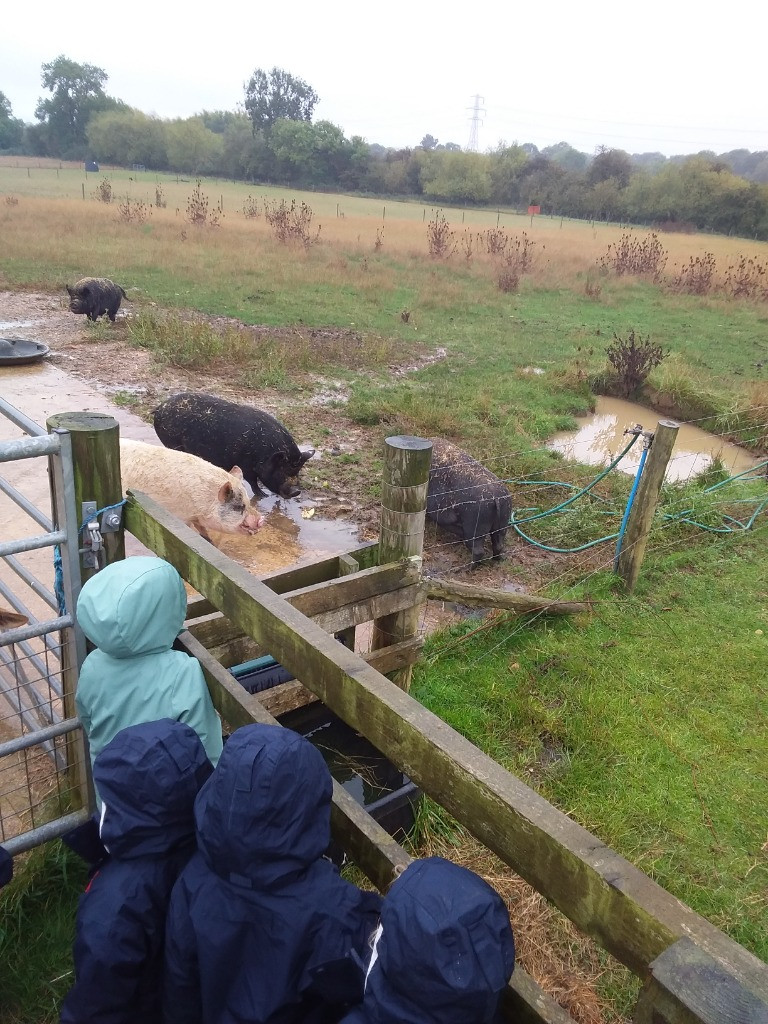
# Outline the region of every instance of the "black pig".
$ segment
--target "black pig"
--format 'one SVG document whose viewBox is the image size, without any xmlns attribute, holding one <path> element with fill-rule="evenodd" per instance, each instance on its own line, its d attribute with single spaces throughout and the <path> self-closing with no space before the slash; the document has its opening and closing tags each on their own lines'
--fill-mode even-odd
<svg viewBox="0 0 768 1024">
<path fill-rule="evenodd" d="M 87 277 L 77 281 L 74 286 L 66 286 L 70 299 L 70 310 L 77 314 L 86 314 L 89 320 L 95 321 L 102 315 L 106 313 L 111 321 L 115 321 L 116 313 L 120 307 L 122 298 L 127 298 L 125 291 L 120 286 L 108 279 Z"/>
<path fill-rule="evenodd" d="M 244 478 L 256 494 L 263 495 L 259 482 L 275 493 L 285 498 L 297 497 L 301 492 L 297 478 L 302 466 L 314 454 L 314 450 L 300 451 L 288 430 L 275 418 L 262 410 L 238 404 L 203 393 L 181 393 L 166 400 L 154 412 L 154 426 L 159 439 L 167 447 L 193 454 L 219 467 L 228 469 L 235 465 L 241 466 Z"/>
<path fill-rule="evenodd" d="M 512 498 L 506 486 L 492 473 L 464 451 L 451 443 L 440 439 L 433 439 L 432 463 L 429 476 L 427 503 L 427 516 L 440 526 L 463 539 L 465 545 L 472 555 L 472 565 L 478 565 L 485 557 L 484 540 L 489 534 L 494 558 L 501 558 L 512 511 Z"/>
</svg>

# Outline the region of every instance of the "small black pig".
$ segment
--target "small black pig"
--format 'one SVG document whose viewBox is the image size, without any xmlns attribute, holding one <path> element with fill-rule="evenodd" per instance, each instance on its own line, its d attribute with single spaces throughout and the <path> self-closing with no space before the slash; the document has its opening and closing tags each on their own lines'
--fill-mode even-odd
<svg viewBox="0 0 768 1024">
<path fill-rule="evenodd" d="M 89 320 L 95 321 L 102 315 L 106 313 L 111 321 L 115 321 L 116 314 L 121 304 L 121 298 L 128 298 L 123 288 L 106 278 L 97 278 L 87 277 L 77 281 L 74 286 L 66 286 L 70 299 L 70 310 L 77 314 L 86 314 Z"/>
<path fill-rule="evenodd" d="M 301 493 L 297 478 L 302 466 L 314 454 L 314 450 L 300 451 L 288 430 L 275 418 L 262 410 L 238 404 L 203 393 L 182 393 L 169 398 L 154 411 L 154 426 L 159 439 L 167 447 L 193 454 L 219 467 L 228 469 L 234 465 L 240 466 L 244 477 L 257 495 L 263 495 L 259 482 L 275 493 L 285 498 L 293 498 Z"/>
<path fill-rule="evenodd" d="M 440 526 L 463 539 L 465 545 L 472 555 L 472 565 L 478 565 L 485 557 L 484 540 L 489 534 L 494 558 L 501 557 L 512 510 L 512 498 L 506 486 L 492 473 L 464 451 L 451 443 L 440 439 L 433 439 L 432 463 L 429 476 L 427 503 L 427 516 Z"/>
</svg>

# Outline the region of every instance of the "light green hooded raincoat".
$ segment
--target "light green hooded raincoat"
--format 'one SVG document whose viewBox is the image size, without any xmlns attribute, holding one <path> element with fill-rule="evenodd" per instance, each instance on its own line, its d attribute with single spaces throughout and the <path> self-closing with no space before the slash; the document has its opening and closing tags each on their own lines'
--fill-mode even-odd
<svg viewBox="0 0 768 1024">
<path fill-rule="evenodd" d="M 77 620 L 84 633 L 97 647 L 82 663 L 76 694 L 76 707 L 89 741 L 91 763 L 119 731 L 128 726 L 169 718 L 186 723 L 196 731 L 211 762 L 215 765 L 222 751 L 222 725 L 211 701 L 199 662 L 182 651 L 171 650 L 174 641 L 183 628 L 188 598 L 181 578 L 173 566 L 160 558 L 140 556 L 121 560 L 104 568 L 84 584 L 77 603 Z"/>
</svg>

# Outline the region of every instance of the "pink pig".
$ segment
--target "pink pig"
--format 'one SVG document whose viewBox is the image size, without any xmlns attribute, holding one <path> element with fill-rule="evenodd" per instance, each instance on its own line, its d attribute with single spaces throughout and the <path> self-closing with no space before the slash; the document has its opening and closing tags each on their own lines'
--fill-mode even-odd
<svg viewBox="0 0 768 1024">
<path fill-rule="evenodd" d="M 121 479 L 124 492 L 130 489 L 144 492 L 206 539 L 211 540 L 208 531 L 253 534 L 262 526 L 263 518 L 256 508 L 251 507 L 240 468 L 235 465 L 229 473 L 191 454 L 145 443 L 120 438 Z"/>
</svg>

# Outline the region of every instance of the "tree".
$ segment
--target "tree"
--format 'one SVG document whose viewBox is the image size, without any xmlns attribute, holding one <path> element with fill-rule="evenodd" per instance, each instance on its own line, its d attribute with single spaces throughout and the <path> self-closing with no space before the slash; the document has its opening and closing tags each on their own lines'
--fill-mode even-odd
<svg viewBox="0 0 768 1024">
<path fill-rule="evenodd" d="M 245 107 L 251 119 L 254 132 L 258 130 L 269 131 L 278 119 L 310 122 L 314 108 L 319 98 L 316 92 L 303 80 L 292 75 L 280 68 L 274 67 L 269 73 L 259 68 L 255 70 L 245 88 Z"/>
<path fill-rule="evenodd" d="M 104 88 L 109 76 L 103 69 L 89 64 L 79 64 L 62 55 L 49 63 L 42 65 L 42 86 L 51 92 L 50 98 L 40 99 L 34 115 L 45 129 L 43 135 L 48 153 L 68 158 L 82 158 L 88 149 L 86 131 L 89 119 L 96 112 L 108 109 L 126 109 L 126 105 L 106 95 Z"/>
<path fill-rule="evenodd" d="M 587 172 L 587 181 L 591 186 L 613 178 L 619 188 L 625 188 L 629 183 L 632 173 L 632 163 L 628 154 L 622 150 L 600 147 Z"/>
<path fill-rule="evenodd" d="M 562 141 L 541 150 L 541 154 L 567 171 L 582 172 L 589 162 L 589 157 L 584 153 L 577 150 L 566 142 Z"/>
<path fill-rule="evenodd" d="M 195 175 L 210 173 L 217 169 L 223 150 L 222 137 L 209 130 L 198 117 L 183 119 L 176 119 L 166 124 L 166 142 L 169 167 L 174 170 Z"/>
<path fill-rule="evenodd" d="M 12 117 L 12 106 L 4 93 L 0 91 L 0 150 L 8 150 L 21 146 L 24 128 L 23 120 Z"/>
<path fill-rule="evenodd" d="M 458 203 L 482 203 L 490 200 L 491 186 L 487 157 L 473 153 L 430 153 L 421 176 L 423 195 L 435 200 Z"/>
<path fill-rule="evenodd" d="M 136 110 L 109 110 L 96 113 L 87 124 L 87 135 L 91 153 L 96 159 L 129 167 L 136 163 L 156 170 L 164 169 L 168 162 L 166 146 L 166 123 Z"/>
<path fill-rule="evenodd" d="M 421 148 L 428 150 L 434 150 L 437 145 L 439 140 L 430 134 L 426 134 L 422 139 L 420 143 Z"/>
</svg>

